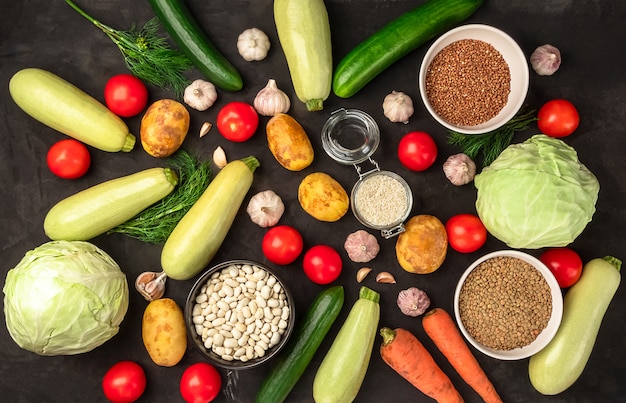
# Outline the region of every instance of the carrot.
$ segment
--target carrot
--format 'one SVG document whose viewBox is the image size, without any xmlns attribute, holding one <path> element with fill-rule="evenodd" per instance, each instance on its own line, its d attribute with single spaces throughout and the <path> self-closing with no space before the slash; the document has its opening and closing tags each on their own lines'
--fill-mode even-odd
<svg viewBox="0 0 626 403">
<path fill-rule="evenodd" d="M 384 362 L 424 394 L 440 402 L 449 403 L 457 402 L 462 403 L 463 399 L 448 377 L 435 362 L 431 355 L 422 344 L 410 331 L 400 328 L 393 330 L 384 326 L 380 331 L 383 341 L 380 348 L 380 353 Z"/>
<path fill-rule="evenodd" d="M 463 339 L 455 323 L 447 311 L 441 308 L 434 308 L 425 314 L 422 320 L 423 327 L 426 333 L 459 374 L 463 380 L 477 392 L 483 399 L 487 403 L 501 403 L 502 400 L 492 384 Z"/>
</svg>

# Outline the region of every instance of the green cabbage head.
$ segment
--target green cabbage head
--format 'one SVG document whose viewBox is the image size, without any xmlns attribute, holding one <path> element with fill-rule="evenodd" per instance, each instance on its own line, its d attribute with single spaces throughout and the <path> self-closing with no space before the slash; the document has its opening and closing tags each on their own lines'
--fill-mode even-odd
<svg viewBox="0 0 626 403">
<path fill-rule="evenodd" d="M 599 191 L 599 183 L 595 176 L 579 161 L 576 151 L 561 140 L 538 133 L 522 143 L 508 146 L 494 162 L 475 177 L 475 185 L 478 190 L 476 205 L 478 214 L 488 231 L 494 236 L 512 248 L 538 249 L 544 247 L 555 247 L 568 245 L 580 234 L 591 220 L 594 213 Z"/>
<path fill-rule="evenodd" d="M 51 241 L 27 252 L 18 265 L 7 273 L 4 289 L 4 310 L 7 329 L 13 339 L 21 348 L 44 356 L 77 354 L 89 351 L 101 345 L 119 332 L 119 326 L 128 310 L 129 292 L 126 277 L 117 264 L 109 255 L 91 243 L 79 241 Z"/>
</svg>

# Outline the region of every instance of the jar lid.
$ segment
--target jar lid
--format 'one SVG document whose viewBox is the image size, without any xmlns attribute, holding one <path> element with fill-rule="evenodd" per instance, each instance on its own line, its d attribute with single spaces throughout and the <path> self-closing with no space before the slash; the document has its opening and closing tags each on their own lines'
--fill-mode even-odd
<svg viewBox="0 0 626 403">
<path fill-rule="evenodd" d="M 362 111 L 354 109 L 342 109 L 332 112 L 322 129 L 322 145 L 327 154 L 337 162 L 348 165 L 353 164 L 357 164 L 366 160 L 376 151 L 380 141 L 380 133 L 378 125 L 372 117 L 366 113 Z"/>
</svg>

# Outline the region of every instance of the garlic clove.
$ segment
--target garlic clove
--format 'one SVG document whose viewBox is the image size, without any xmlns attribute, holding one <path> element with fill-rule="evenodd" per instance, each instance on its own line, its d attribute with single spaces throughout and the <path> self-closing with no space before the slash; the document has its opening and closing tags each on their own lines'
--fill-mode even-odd
<svg viewBox="0 0 626 403">
<path fill-rule="evenodd" d="M 451 156 L 443 163 L 443 170 L 445 175 L 451 183 L 457 186 L 461 186 L 471 182 L 476 174 L 476 166 L 474 162 L 470 157 L 463 153 L 459 153 Z"/>
<path fill-rule="evenodd" d="M 530 57 L 530 62 L 533 69 L 537 74 L 547 76 L 554 74 L 559 69 L 561 62 L 561 55 L 559 49 L 549 44 L 547 44 L 537 47 Z"/>
<path fill-rule="evenodd" d="M 372 270 L 372 269 L 367 267 L 363 267 L 357 271 L 356 278 L 358 283 L 361 283 L 367 276 Z"/>
<path fill-rule="evenodd" d="M 394 277 L 391 273 L 383 271 L 383 272 L 378 273 L 376 277 L 376 282 L 379 283 L 395 284 L 396 282 L 395 278 Z"/>
<path fill-rule="evenodd" d="M 199 136 L 201 138 L 205 136 L 209 132 L 212 127 L 212 124 L 209 122 L 204 122 L 200 129 Z"/>
<path fill-rule="evenodd" d="M 136 290 L 148 301 L 153 301 L 160 298 L 164 295 L 167 276 L 164 272 L 157 273 L 148 271 L 142 273 L 136 278 L 135 285 Z"/>
<path fill-rule="evenodd" d="M 222 168 L 226 166 L 228 162 L 224 151 L 222 147 L 220 146 L 219 146 L 214 150 L 213 155 L 213 160 L 216 166 L 221 169 Z"/>
</svg>

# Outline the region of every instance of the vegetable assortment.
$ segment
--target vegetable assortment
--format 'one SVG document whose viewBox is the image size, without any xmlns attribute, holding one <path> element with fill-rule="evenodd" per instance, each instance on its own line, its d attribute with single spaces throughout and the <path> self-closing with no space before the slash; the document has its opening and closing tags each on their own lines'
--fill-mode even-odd
<svg viewBox="0 0 626 403">
<path fill-rule="evenodd" d="M 464 401 L 451 379 L 412 332 L 400 327 L 393 329 L 383 322 L 399 318 L 408 324 L 418 316 L 427 336 L 460 377 L 486 402 L 503 401 L 451 318 L 443 308 L 432 308 L 427 285 L 446 261 L 449 254 L 469 254 L 482 250 L 490 235 L 512 248 L 545 249 L 541 257 L 566 291 L 563 323 L 551 344 L 529 360 L 530 384 L 543 395 L 561 394 L 580 377 L 591 354 L 603 318 L 620 283 L 618 258 L 594 259 L 583 267 L 579 255 L 563 246 L 573 242 L 592 219 L 599 191 L 598 179 L 578 160 L 574 149 L 558 138 L 573 135 L 580 122 L 577 109 L 566 99 L 550 100 L 537 112 L 520 113 L 502 131 L 472 137 L 448 132 L 448 145 L 463 149 L 443 162 L 435 139 L 425 132 L 408 130 L 396 140 L 398 165 L 420 178 L 438 163 L 449 183 L 477 189 L 476 213 L 451 214 L 445 224 L 436 216 L 420 212 L 405 222 L 393 246 L 362 230 L 346 231 L 344 245 L 311 242 L 309 229 L 293 222 L 297 214 L 318 225 L 341 229 L 334 224 L 346 217 L 354 197 L 344 190 L 344 180 L 312 167 L 317 144 L 306 134 L 311 122 L 297 120 L 289 114 L 291 92 L 311 111 L 321 111 L 332 90 L 337 98 L 350 98 L 400 58 L 473 14 L 483 3 L 479 0 L 430 0 L 381 28 L 343 57 L 333 70 L 330 20 L 323 1 L 274 0 L 274 23 L 294 88 L 278 89 L 274 78 L 262 77 L 267 83 L 254 98 L 232 95 L 216 110 L 207 110 L 222 101 L 217 91 L 236 92 L 245 86 L 241 75 L 212 43 L 183 0 L 149 0 L 150 7 L 182 53 L 168 48 L 156 34 L 156 18 L 139 31 L 119 32 L 91 18 L 68 0 L 69 5 L 108 35 L 123 52 L 128 67 L 146 67 L 153 52 L 147 52 L 131 63 L 126 55 L 142 37 L 173 57 L 172 76 L 156 81 L 156 76 L 119 74 L 105 84 L 104 104 L 49 71 L 25 68 L 14 75 L 8 87 L 12 98 L 26 114 L 71 138 L 75 160 L 49 152 L 47 165 L 60 178 L 75 179 L 87 174 L 91 160 L 84 143 L 102 152 L 131 151 L 136 140 L 123 119 L 143 114 L 140 133 L 142 147 L 152 158 L 186 156 L 187 131 L 201 111 L 206 117 L 199 136 L 204 137 L 214 123 L 220 132 L 201 141 L 221 141 L 233 155 L 266 122 L 267 152 L 227 162 L 224 148 L 216 147 L 213 162 L 219 170 L 213 179 L 207 162 L 178 160 L 178 166 L 151 169 L 96 185 L 63 200 L 51 208 L 42 227 L 52 241 L 28 253 L 20 264 L 8 273 L 4 291 L 7 329 L 19 346 L 42 355 L 76 354 L 90 351 L 116 334 L 128 306 L 128 288 L 114 260 L 86 240 L 117 232 L 161 246 L 161 268 L 138 276 L 136 286 L 148 301 L 141 326 L 143 344 L 153 365 L 166 368 L 180 365 L 187 351 L 186 316 L 175 300 L 165 295 L 165 278 L 185 284 L 211 263 L 232 228 L 246 212 L 263 240 L 246 250 L 286 270 L 301 267 L 300 277 L 321 290 L 298 322 L 287 348 L 274 360 L 256 394 L 256 402 L 285 402 L 307 370 L 316 376 L 308 387 L 315 402 L 354 402 L 367 379 L 378 332 L 382 338 L 378 357 L 425 395 L 440 401 Z M 25 314 L 40 317 L 45 314 L 62 321 L 70 312 L 63 300 L 50 296 L 56 305 L 36 312 L 20 301 L 27 281 L 45 294 L 50 273 L 37 273 L 37 253 L 50 262 L 53 277 L 61 277 L 60 271 L 90 270 L 112 273 L 107 285 L 90 284 L 109 299 L 102 311 L 113 318 L 95 326 L 89 312 L 79 313 L 86 327 L 71 328 L 32 342 L 28 333 L 42 331 L 21 323 Z M 220 372 L 208 363 L 188 365 L 179 381 L 180 393 L 187 402 L 211 401 L 239 386 L 222 384 Z M 108 401 L 135 401 L 142 396 L 149 380 L 139 364 L 125 360 L 112 367 L 104 376 L 101 387 Z M 248 195 L 264 154 L 275 158 L 257 174 L 270 178 L 276 162 L 301 184 L 282 200 L 272 189 Z M 249 27 L 231 42 L 243 59 L 259 67 L 269 55 L 273 36 Z M 385 97 L 381 114 L 401 130 L 416 110 L 408 94 L 394 90 Z M 552 75 L 561 64 L 558 49 L 544 44 L 529 59 L 538 75 Z M 356 277 L 357 283 L 373 283 L 376 287 L 361 285 L 358 298 L 341 324 L 335 324 L 343 309 L 344 287 L 338 284 Z M 167 88 L 184 104 L 172 99 L 158 99 L 146 110 L 148 95 L 144 82 Z M 513 145 L 513 135 L 535 121 L 542 133 Z M 182 78 L 191 64 L 210 81 Z M 426 280 L 423 289 L 404 283 L 416 273 Z M 398 316 L 381 317 L 381 304 L 393 304 Z M 390 248 L 397 261 L 380 261 L 379 252 Z M 84 311 L 89 310 L 89 296 L 72 296 L 72 301 L 84 299 Z M 70 251 L 86 263 L 65 261 Z M 483 168 L 472 160 L 483 153 Z M 89 337 L 83 339 L 75 332 L 83 329 Z M 228 343 L 240 341 L 232 334 Z"/>
</svg>

